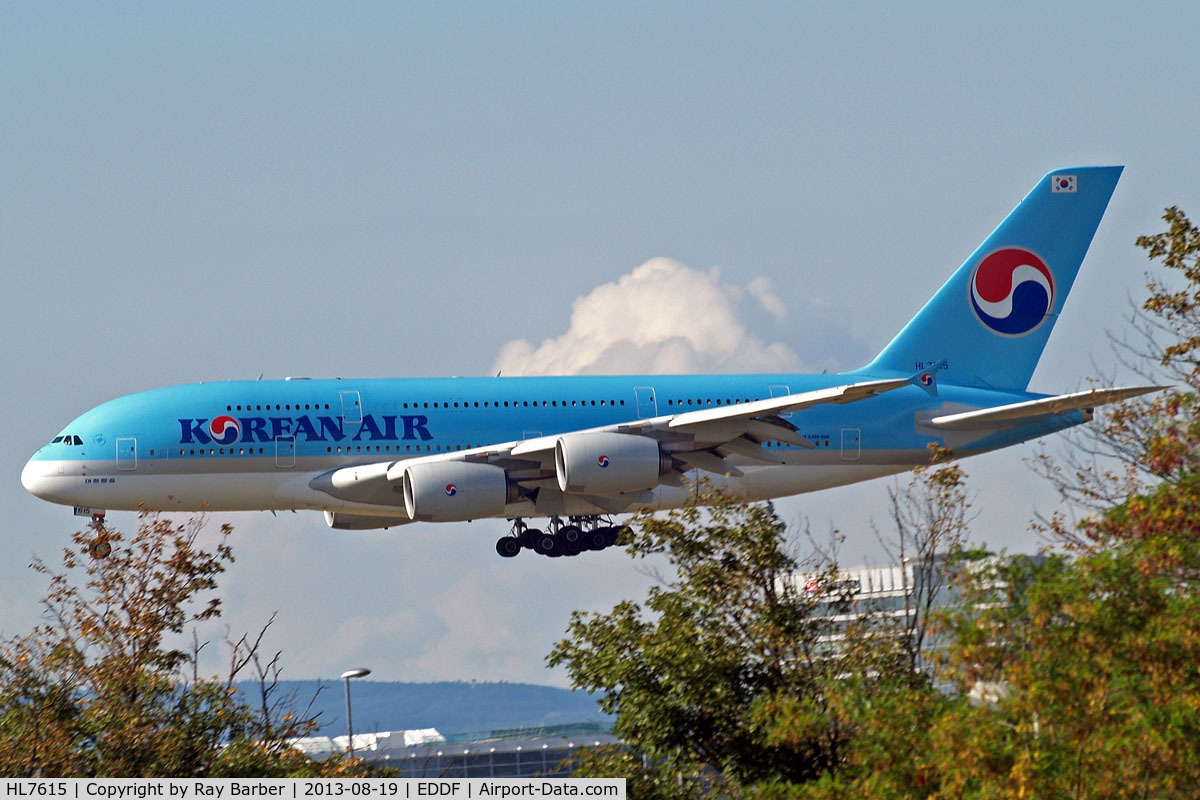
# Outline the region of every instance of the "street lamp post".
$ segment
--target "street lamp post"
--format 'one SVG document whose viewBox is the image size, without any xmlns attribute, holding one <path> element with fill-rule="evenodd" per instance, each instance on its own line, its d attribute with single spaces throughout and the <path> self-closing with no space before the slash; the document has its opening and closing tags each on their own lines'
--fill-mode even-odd
<svg viewBox="0 0 1200 800">
<path fill-rule="evenodd" d="M 371 674 L 371 670 L 366 668 L 355 668 L 342 673 L 341 677 L 345 682 L 345 697 L 347 720 L 349 757 L 353 758 L 354 754 L 353 735 L 350 694 L 350 679 L 355 678 L 361 678 Z"/>
</svg>

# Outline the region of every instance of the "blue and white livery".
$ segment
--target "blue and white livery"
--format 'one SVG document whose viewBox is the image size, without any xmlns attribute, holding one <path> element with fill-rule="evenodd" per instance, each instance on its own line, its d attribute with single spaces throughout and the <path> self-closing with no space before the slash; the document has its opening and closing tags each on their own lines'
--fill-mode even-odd
<svg viewBox="0 0 1200 800">
<path fill-rule="evenodd" d="M 1154 387 L 1115 388 L 1055 396 L 1028 393 L 1028 384 L 1122 171 L 1121 166 L 1057 169 L 1046 175 L 871 364 L 844 374 L 657 375 L 584 377 L 239 381 L 168 387 L 117 398 L 82 414 L 32 457 L 22 472 L 22 484 L 37 497 L 99 515 L 101 509 L 204 510 L 320 510 L 333 528 L 363 530 L 411 523 L 500 518 L 512 520 L 512 531 L 496 543 L 499 554 L 513 557 L 524 547 L 554 556 L 610 546 L 616 534 L 609 515 L 680 506 L 689 500 L 698 477 L 743 498 L 757 500 L 797 494 L 897 473 L 927 461 L 930 445 L 943 445 L 961 457 L 1003 448 L 1088 421 L 1095 406 L 1152 391 Z M 549 518 L 544 529 L 530 528 L 526 519 Z"/>
</svg>

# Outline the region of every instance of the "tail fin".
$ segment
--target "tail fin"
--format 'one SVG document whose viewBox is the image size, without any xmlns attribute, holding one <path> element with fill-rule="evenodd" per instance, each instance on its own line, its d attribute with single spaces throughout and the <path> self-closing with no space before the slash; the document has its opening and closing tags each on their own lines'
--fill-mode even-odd
<svg viewBox="0 0 1200 800">
<path fill-rule="evenodd" d="M 1118 180 L 1123 167 L 1069 167 L 1045 175 L 1033 189 L 862 373 L 880 377 L 905 376 L 945 360 L 939 379 L 946 383 L 1023 391 L 1028 384 Z"/>
</svg>

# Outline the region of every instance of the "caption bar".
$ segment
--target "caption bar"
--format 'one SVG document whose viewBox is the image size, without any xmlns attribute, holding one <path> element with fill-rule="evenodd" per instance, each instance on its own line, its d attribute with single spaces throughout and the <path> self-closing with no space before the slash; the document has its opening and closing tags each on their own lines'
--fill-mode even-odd
<svg viewBox="0 0 1200 800">
<path fill-rule="evenodd" d="M 173 798 L 177 800 L 229 800 L 233 798 L 282 798 L 286 800 L 303 800 L 307 798 L 436 798 L 450 800 L 568 797 L 625 799 L 626 779 L 584 779 L 494 778 L 432 779 L 379 778 L 359 779 L 267 779 L 233 778 L 227 779 L 107 778 L 103 779 L 14 779 L 0 780 L 4 798 L 62 798 L 66 800 L 144 800 L 148 798 Z"/>
</svg>

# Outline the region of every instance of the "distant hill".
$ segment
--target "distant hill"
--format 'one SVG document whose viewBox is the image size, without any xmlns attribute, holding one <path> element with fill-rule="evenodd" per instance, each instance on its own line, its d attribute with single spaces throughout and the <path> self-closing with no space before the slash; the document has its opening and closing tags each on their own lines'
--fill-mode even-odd
<svg viewBox="0 0 1200 800">
<path fill-rule="evenodd" d="M 609 723 L 610 718 L 601 713 L 595 700 L 586 694 L 548 686 L 504 682 L 488 683 L 451 682 L 425 683 L 377 682 L 359 679 L 351 682 L 353 722 L 356 733 L 433 727 L 446 734 L 585 722 Z M 281 681 L 278 688 L 279 696 L 294 696 L 294 707 L 301 713 L 315 695 L 310 714 L 317 715 L 321 735 L 343 735 L 346 729 L 344 683 L 337 679 L 330 681 Z M 237 686 L 244 699 L 252 705 L 256 702 L 257 684 L 242 683 Z"/>
</svg>

